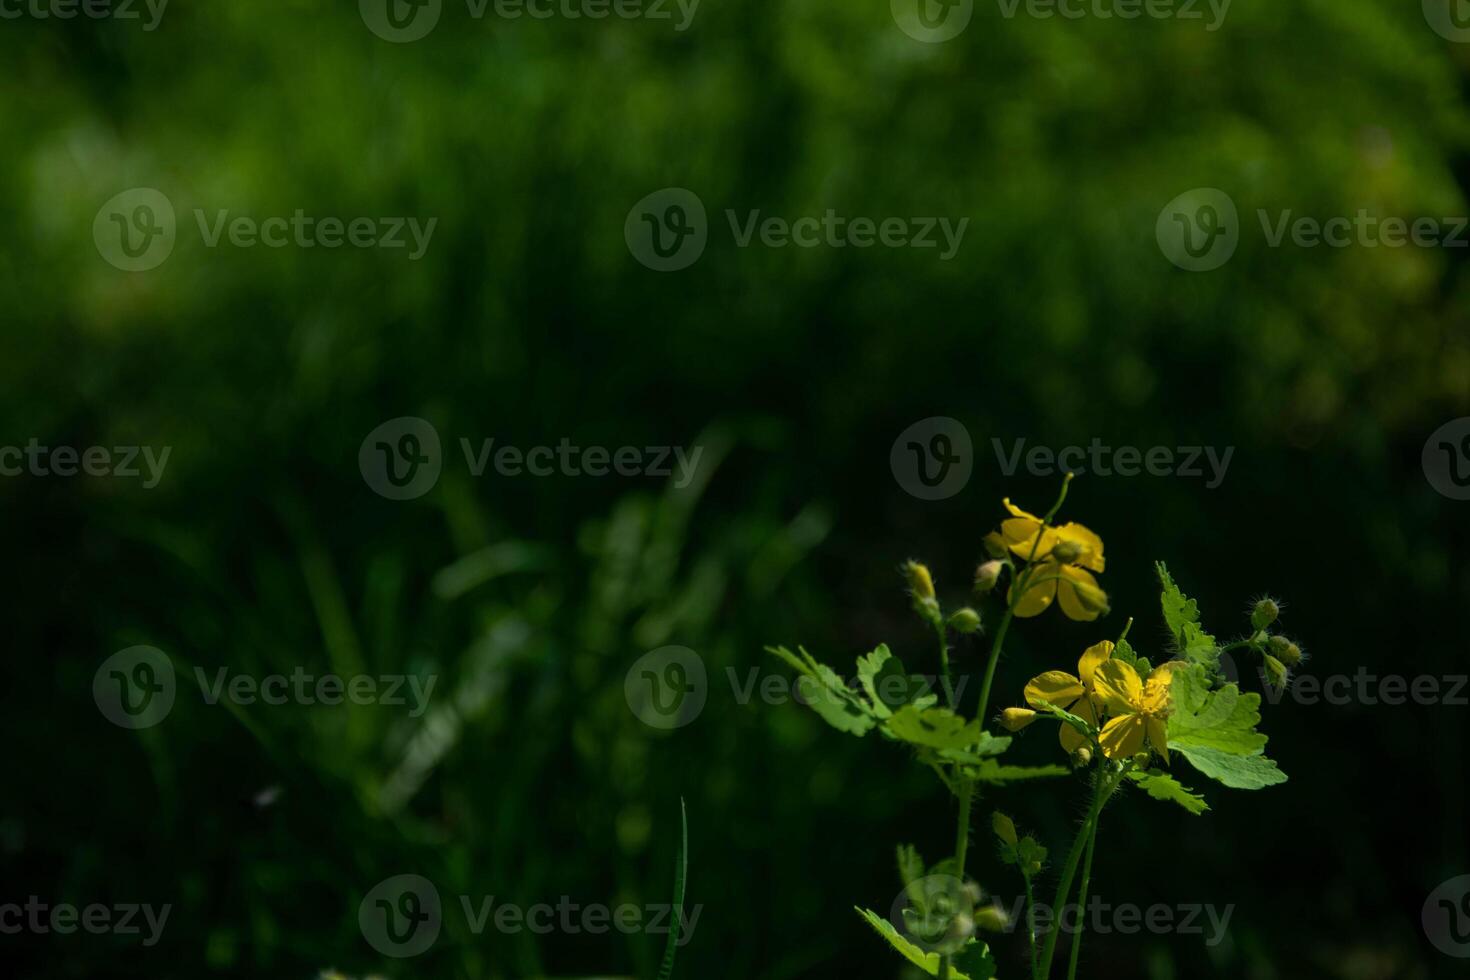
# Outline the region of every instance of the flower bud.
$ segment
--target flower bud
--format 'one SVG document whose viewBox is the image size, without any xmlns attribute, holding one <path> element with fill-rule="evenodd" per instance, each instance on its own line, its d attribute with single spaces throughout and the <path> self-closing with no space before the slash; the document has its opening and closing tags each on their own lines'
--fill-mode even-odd
<svg viewBox="0 0 1470 980">
<path fill-rule="evenodd" d="M 978 593 L 987 593 L 993 589 L 997 583 L 1004 567 L 1003 563 L 998 560 L 990 560 L 980 565 L 975 573 L 974 590 Z"/>
<path fill-rule="evenodd" d="M 1133 755 L 1132 760 L 1138 769 L 1147 769 L 1151 760 L 1150 752 L 1145 751 L 1141 751 Z"/>
<path fill-rule="evenodd" d="M 992 558 L 998 559 L 1006 557 L 1007 548 L 1004 540 L 998 532 L 991 532 L 984 537 L 982 544 L 985 551 Z"/>
<path fill-rule="evenodd" d="M 958 632 L 964 634 L 976 633 L 980 628 L 981 620 L 979 615 L 973 608 L 965 607 L 952 614 L 949 618 L 949 625 Z"/>
<path fill-rule="evenodd" d="M 1088 765 L 1092 761 L 1093 755 L 1091 748 L 1085 745 L 1083 745 L 1074 750 L 1071 755 L 1071 762 L 1075 768 L 1082 768 Z"/>
<path fill-rule="evenodd" d="M 1087 611 L 1100 614 L 1109 612 L 1109 603 L 1107 595 L 1102 589 L 1080 581 L 1072 581 L 1073 591 L 1078 601 Z"/>
<path fill-rule="evenodd" d="M 1282 688 L 1287 684 L 1288 670 L 1284 663 L 1268 653 L 1264 658 L 1265 672 L 1268 683 L 1275 688 Z"/>
<path fill-rule="evenodd" d="M 952 919 L 946 933 L 945 939 L 952 942 L 962 943 L 968 940 L 974 935 L 976 928 L 976 920 L 967 914 L 961 912 Z"/>
<path fill-rule="evenodd" d="M 1009 918 L 1003 908 L 998 905 L 993 904 L 980 907 L 975 910 L 973 923 L 981 929 L 992 932 L 1003 932 L 1010 926 Z"/>
<path fill-rule="evenodd" d="M 1003 842 L 1013 846 L 1017 844 L 1018 839 L 1014 823 L 1008 816 L 999 811 L 994 811 L 992 818 L 992 828 L 997 837 Z"/>
<path fill-rule="evenodd" d="M 919 600 L 935 600 L 935 592 L 932 577 L 926 566 L 920 563 L 910 560 L 904 565 L 904 570 L 911 593 Z"/>
<path fill-rule="evenodd" d="M 1082 556 L 1082 547 L 1075 542 L 1068 540 L 1061 540 L 1052 548 L 1051 557 L 1061 564 L 1073 564 Z"/>
<path fill-rule="evenodd" d="M 1258 630 L 1263 630 L 1278 619 L 1281 607 L 1272 599 L 1268 597 L 1262 599 L 1255 604 L 1250 617 L 1253 627 Z"/>
<path fill-rule="evenodd" d="M 1288 668 L 1298 666 L 1302 659 L 1303 655 L 1298 645 L 1283 636 L 1272 636 L 1270 644 L 1272 655 Z"/>
<path fill-rule="evenodd" d="M 963 892 L 971 908 L 980 904 L 983 899 L 983 891 L 977 882 L 973 881 L 966 881 L 963 886 Z"/>
<path fill-rule="evenodd" d="M 1014 707 L 1005 709 L 1000 714 L 998 723 L 1009 732 L 1018 732 L 1031 724 L 1037 716 L 1037 712 L 1027 708 Z"/>
</svg>

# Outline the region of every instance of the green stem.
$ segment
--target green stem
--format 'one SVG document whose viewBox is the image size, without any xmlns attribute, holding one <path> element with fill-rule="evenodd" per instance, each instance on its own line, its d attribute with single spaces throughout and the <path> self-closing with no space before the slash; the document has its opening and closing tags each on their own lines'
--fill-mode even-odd
<svg viewBox="0 0 1470 980">
<path fill-rule="evenodd" d="M 1086 905 L 1097 835 L 1100 821 L 1094 820 L 1086 849 L 1078 895 L 1079 914 L 1076 931 L 1073 937 L 1067 974 L 1068 980 L 1075 980 L 1085 924 Z"/>
<path fill-rule="evenodd" d="M 949 657 L 949 647 L 947 639 L 946 627 L 942 616 L 937 616 L 934 621 L 935 628 L 939 643 L 940 662 L 942 672 L 941 679 L 948 706 L 952 710 L 956 710 L 956 698 L 953 685 Z"/>
<path fill-rule="evenodd" d="M 1071 891 L 1071 887 L 1084 849 L 1093 832 L 1103 804 L 1117 786 L 1117 780 L 1100 769 L 1095 778 L 1093 799 L 1087 816 L 1069 852 L 1058 887 L 1053 909 L 1059 923 Z M 1050 976 L 1050 970 L 1060 929 L 1054 927 L 1050 932 L 1044 946 L 1041 963 L 1040 976 L 1044 980 Z"/>
<path fill-rule="evenodd" d="M 1027 907 L 1025 911 L 1031 974 L 1032 980 L 1038 980 L 1037 944 L 1036 940 L 1034 912 L 1035 908 L 1034 894 L 1030 874 L 1023 874 Z"/>
<path fill-rule="evenodd" d="M 969 829 L 973 796 L 973 781 L 961 778 L 959 782 L 960 806 L 957 824 L 955 851 L 955 860 L 958 871 L 958 876 L 963 882 L 969 839 Z"/>
</svg>

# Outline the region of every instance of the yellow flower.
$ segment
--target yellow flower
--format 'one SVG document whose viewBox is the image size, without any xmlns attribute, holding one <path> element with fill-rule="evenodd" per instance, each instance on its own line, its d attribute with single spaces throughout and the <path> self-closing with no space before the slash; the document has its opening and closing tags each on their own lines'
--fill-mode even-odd
<svg viewBox="0 0 1470 980">
<path fill-rule="evenodd" d="M 1096 689 L 1096 682 L 1099 669 L 1109 664 L 1115 646 L 1112 641 L 1102 641 L 1087 648 L 1078 661 L 1078 677 L 1062 671 L 1048 671 L 1032 679 L 1025 687 L 1025 700 L 1034 707 L 1039 708 L 1049 704 L 1067 711 L 1096 727 L 1099 723 L 1102 701 Z M 1064 750 L 1070 753 L 1088 744 L 1087 739 L 1069 724 L 1061 724 L 1059 731 L 1059 741 Z"/>
<path fill-rule="evenodd" d="M 1081 524 L 1070 523 L 1048 528 L 1041 519 L 1013 505 L 1007 497 L 1002 503 L 1013 516 L 1002 522 L 1000 534 L 1007 547 L 1020 558 L 1034 561 L 1010 588 L 1013 595 L 1017 584 L 1024 585 L 1022 592 L 1014 597 L 1016 616 L 1027 618 L 1037 616 L 1058 600 L 1065 615 L 1076 621 L 1092 621 L 1107 609 L 1107 597 L 1091 573 L 1105 571 L 1104 545 L 1099 536 Z"/>
<path fill-rule="evenodd" d="M 1134 666 L 1119 660 L 1110 660 L 1098 669 L 1094 677 L 1094 690 L 1110 719 L 1102 729 L 1099 741 L 1104 752 L 1110 759 L 1119 760 L 1131 757 L 1143 749 L 1146 739 L 1168 763 L 1167 719 L 1172 709 L 1170 694 L 1173 671 L 1184 665 L 1179 661 L 1167 662 L 1154 669 L 1146 680 L 1141 679 Z"/>
</svg>

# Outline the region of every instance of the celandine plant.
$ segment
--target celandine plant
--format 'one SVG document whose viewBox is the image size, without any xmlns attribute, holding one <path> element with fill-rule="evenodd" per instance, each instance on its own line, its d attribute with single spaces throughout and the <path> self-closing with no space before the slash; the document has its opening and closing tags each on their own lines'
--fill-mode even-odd
<svg viewBox="0 0 1470 980">
<path fill-rule="evenodd" d="M 876 730 L 887 740 L 906 743 L 959 801 L 954 854 L 929 867 L 911 846 L 898 846 L 898 869 L 904 888 L 891 916 L 857 910 L 898 953 L 939 980 L 986 980 L 995 976 L 996 963 L 977 931 L 1008 929 L 1007 913 L 966 874 L 972 812 L 980 787 L 1069 775 L 1062 765 L 1022 766 L 1001 762 L 1013 739 L 984 729 L 995 671 L 1012 622 L 1040 615 L 1055 605 L 1071 620 L 1090 624 L 1109 611 L 1107 597 L 1094 575 L 1105 571 L 1104 542 L 1081 523 L 1053 523 L 1067 496 L 1070 473 L 1050 511 L 1040 518 L 1003 501 L 1010 514 L 984 541 L 989 558 L 976 572 L 975 592 L 991 597 L 1007 579 L 999 626 L 994 630 L 974 718 L 963 715 L 951 673 L 949 637 L 980 632 L 982 615 L 970 606 L 945 614 L 926 566 L 910 561 L 904 568 L 915 610 L 936 632 L 944 704 L 883 645 L 858 659 L 855 686 L 801 649 L 767 648 L 811 681 L 810 706 L 834 727 L 859 737 Z M 1173 641 L 1167 659 L 1155 666 L 1128 642 L 1130 618 L 1118 637 L 1086 645 L 1074 673 L 1045 670 L 1024 686 L 1025 707 L 1005 708 L 995 721 L 1012 735 L 1037 722 L 1057 723 L 1060 746 L 1089 789 L 1086 814 L 1060 868 L 1052 908 L 1062 910 L 1072 901 L 1085 908 L 1101 815 L 1110 798 L 1129 785 L 1199 816 L 1208 809 L 1207 802 L 1168 771 L 1180 756 L 1199 773 L 1234 789 L 1258 790 L 1287 780 L 1264 752 L 1267 737 L 1258 732 L 1260 695 L 1243 692 L 1221 674 L 1221 655 L 1239 649 L 1261 658 L 1264 682 L 1281 688 L 1304 657 L 1297 644 L 1272 632 L 1281 609 L 1270 597 L 1254 603 L 1246 636 L 1223 645 L 1203 629 L 1197 604 L 1183 594 L 1159 562 L 1162 614 Z M 1011 819 L 997 810 L 991 820 L 1002 862 L 1017 868 L 1024 886 L 1031 980 L 1051 978 L 1061 929 L 1051 928 L 1042 939 L 1034 927 L 1035 890 L 1049 852 L 1030 836 L 1019 835 Z M 1081 916 L 1071 938 L 1066 976 L 1075 979 L 1082 939 Z"/>
</svg>

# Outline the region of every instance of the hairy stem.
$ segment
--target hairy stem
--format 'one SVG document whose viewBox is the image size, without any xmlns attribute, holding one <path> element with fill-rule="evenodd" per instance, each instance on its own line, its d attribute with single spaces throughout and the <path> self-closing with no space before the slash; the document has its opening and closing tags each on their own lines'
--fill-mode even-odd
<svg viewBox="0 0 1470 980">
<path fill-rule="evenodd" d="M 1053 907 L 1059 925 L 1071 892 L 1071 888 L 1084 848 L 1092 835 L 1103 805 L 1117 785 L 1117 779 L 1100 769 L 1095 777 L 1093 799 L 1087 816 L 1075 839 L 1066 859 Z M 1039 976 L 1044 980 L 1049 977 L 1056 944 L 1061 929 L 1055 926 L 1050 932 L 1044 945 Z"/>
<path fill-rule="evenodd" d="M 1075 980 L 1085 924 L 1085 913 L 1092 865 L 1100 821 L 1094 820 L 1086 848 L 1078 894 L 1079 914 L 1076 931 L 1072 940 L 1068 971 L 1068 980 Z"/>
</svg>

